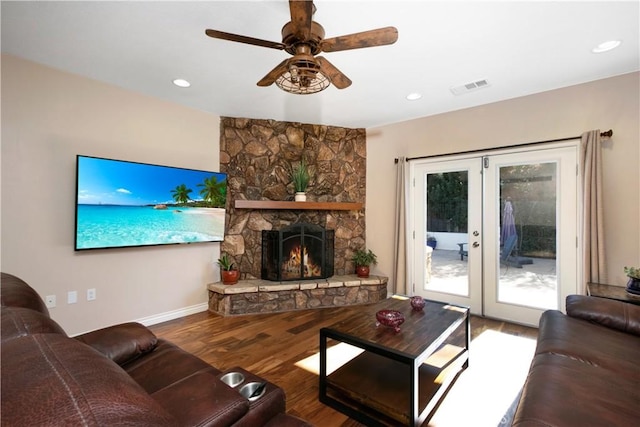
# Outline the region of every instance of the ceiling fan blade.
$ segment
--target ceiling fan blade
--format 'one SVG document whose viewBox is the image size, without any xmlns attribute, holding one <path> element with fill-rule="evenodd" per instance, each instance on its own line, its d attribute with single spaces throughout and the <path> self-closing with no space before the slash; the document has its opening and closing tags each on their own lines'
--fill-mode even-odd
<svg viewBox="0 0 640 427">
<path fill-rule="evenodd" d="M 343 89 L 351 85 L 352 81 L 332 64 L 329 61 L 322 57 L 315 57 L 316 61 L 320 68 L 320 70 L 325 76 L 329 78 L 334 86 L 339 89 Z"/>
<path fill-rule="evenodd" d="M 275 82 L 280 76 L 288 70 L 288 64 L 291 58 L 287 58 L 279 64 L 257 83 L 258 86 L 269 86 Z"/>
<path fill-rule="evenodd" d="M 210 29 L 206 29 L 205 33 L 208 36 L 219 39 L 237 42 L 253 45 L 270 48 L 282 50 L 286 47 L 282 43 L 263 40 L 245 36 L 233 34 L 215 30 Z"/>
<path fill-rule="evenodd" d="M 325 52 L 333 52 L 354 49 L 379 46 L 392 44 L 396 42 L 398 37 L 398 30 L 394 27 L 386 27 L 382 28 L 351 34 L 323 40 L 321 43 L 321 50 Z"/>
<path fill-rule="evenodd" d="M 299 40 L 307 40 L 310 38 L 312 17 L 314 10 L 314 6 L 312 1 L 302 0 L 289 0 L 291 20 L 293 32 Z"/>
</svg>

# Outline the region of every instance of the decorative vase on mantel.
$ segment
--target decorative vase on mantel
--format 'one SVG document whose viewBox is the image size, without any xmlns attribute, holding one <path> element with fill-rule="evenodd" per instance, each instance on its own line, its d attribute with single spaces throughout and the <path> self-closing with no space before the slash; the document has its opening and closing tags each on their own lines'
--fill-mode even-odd
<svg viewBox="0 0 640 427">
<path fill-rule="evenodd" d="M 291 166 L 290 172 L 290 176 L 292 181 L 295 192 L 294 200 L 297 202 L 302 202 L 306 201 L 306 190 L 309 184 L 310 178 L 310 173 L 307 165 L 304 159 L 301 159 L 300 163 L 295 166 Z"/>
</svg>

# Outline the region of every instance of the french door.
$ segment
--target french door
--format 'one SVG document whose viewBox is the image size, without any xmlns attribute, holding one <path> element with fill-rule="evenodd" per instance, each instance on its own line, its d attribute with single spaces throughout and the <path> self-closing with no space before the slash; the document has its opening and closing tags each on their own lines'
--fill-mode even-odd
<svg viewBox="0 0 640 427">
<path fill-rule="evenodd" d="M 409 169 L 412 186 L 410 201 L 410 226 L 413 231 L 411 282 L 413 293 L 435 300 L 468 305 L 473 313 L 530 325 L 537 326 L 540 314 L 547 309 L 562 309 L 565 296 L 577 291 L 578 258 L 577 235 L 577 147 L 573 144 L 544 149 L 495 152 L 482 156 L 441 157 L 412 162 Z"/>
</svg>

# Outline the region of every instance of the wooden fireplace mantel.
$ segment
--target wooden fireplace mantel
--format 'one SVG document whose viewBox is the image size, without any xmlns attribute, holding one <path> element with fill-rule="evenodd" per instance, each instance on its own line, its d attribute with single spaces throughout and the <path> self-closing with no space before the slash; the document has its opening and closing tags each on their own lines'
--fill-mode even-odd
<svg viewBox="0 0 640 427">
<path fill-rule="evenodd" d="M 284 201 L 260 200 L 235 200 L 235 209 L 261 209 L 284 210 L 360 210 L 364 204 L 357 202 L 306 202 Z"/>
</svg>

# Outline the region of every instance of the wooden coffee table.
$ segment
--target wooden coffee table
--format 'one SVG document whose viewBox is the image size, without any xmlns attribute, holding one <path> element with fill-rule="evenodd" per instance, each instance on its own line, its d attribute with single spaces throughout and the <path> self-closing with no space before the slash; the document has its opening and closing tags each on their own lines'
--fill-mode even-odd
<svg viewBox="0 0 640 427">
<path fill-rule="evenodd" d="M 412 311 L 409 300 L 394 297 L 372 305 L 352 308 L 353 315 L 349 319 L 320 330 L 320 356 L 319 401 L 369 426 L 398 425 L 419 426 L 429 419 L 457 377 L 468 365 L 470 335 L 469 308 L 431 301 L 427 301 L 423 311 Z M 375 313 L 382 309 L 399 310 L 406 318 L 397 333 L 391 328 L 382 325 L 376 326 Z M 330 373 L 327 368 L 340 347 L 330 348 L 340 343 L 346 343 L 349 350 L 355 350 L 360 353 Z"/>
</svg>

